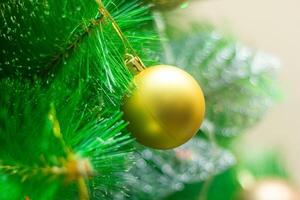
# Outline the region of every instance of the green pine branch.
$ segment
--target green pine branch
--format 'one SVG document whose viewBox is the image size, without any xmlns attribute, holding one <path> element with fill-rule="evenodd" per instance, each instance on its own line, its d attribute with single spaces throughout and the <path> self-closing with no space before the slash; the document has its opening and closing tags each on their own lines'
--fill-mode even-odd
<svg viewBox="0 0 300 200">
<path fill-rule="evenodd" d="M 109 118 L 89 118 L 89 122 L 86 122 L 84 117 L 72 119 L 74 106 L 61 106 L 53 103 L 53 94 L 50 94 L 38 85 L 32 88 L 32 84 L 25 84 L 15 83 L 11 80 L 1 81 L 1 96 L 0 101 L 2 105 L 0 119 L 1 124 L 0 135 L 1 146 L 0 153 L 0 174 L 7 176 L 1 184 L 12 182 L 17 186 L 5 191 L 1 191 L 1 199 L 18 199 L 23 198 L 27 195 L 34 199 L 56 199 L 62 196 L 61 190 L 65 189 L 64 193 L 73 199 L 78 195 L 73 191 L 76 187 L 77 179 L 81 177 L 85 180 L 91 199 L 98 199 L 101 197 L 95 194 L 96 190 L 102 192 L 101 199 L 107 194 L 123 186 L 117 183 L 120 178 L 118 174 L 125 170 L 130 161 L 130 152 L 133 150 L 131 144 L 132 140 L 124 130 L 126 126 L 125 122 L 121 120 L 121 113 L 117 112 Z M 40 192 L 35 192 L 35 188 L 46 183 L 57 187 L 54 191 L 43 187 Z M 74 101 L 82 102 L 75 92 L 74 96 L 67 94 L 65 96 L 72 97 L 69 105 L 75 105 Z M 61 113 L 68 113 L 69 117 L 62 118 Z M 20 190 L 19 196 L 14 198 L 16 190 Z"/>
<path fill-rule="evenodd" d="M 63 3 L 58 3 L 54 0 L 49 0 L 42 3 L 39 1 L 12 1 L 1 5 L 1 9 L 4 17 L 2 22 L 3 28 L 0 35 L 1 46 L 1 60 L 0 64 L 1 72 L 1 77 L 13 77 L 17 76 L 30 77 L 33 79 L 37 76 L 42 78 L 45 83 L 49 83 L 54 81 L 53 79 L 57 78 L 69 85 L 74 85 L 74 80 L 86 81 L 90 81 L 104 101 L 110 104 L 119 105 L 120 99 L 128 89 L 129 83 L 132 77 L 124 65 L 124 45 L 109 20 L 102 20 L 97 3 L 93 1 L 67 1 Z M 157 39 L 152 28 L 152 19 L 147 6 L 143 5 L 138 0 L 126 1 L 125 0 L 119 1 L 105 0 L 104 4 L 116 21 L 133 46 L 145 63 L 150 65 L 158 58 L 152 43 Z"/>
<path fill-rule="evenodd" d="M 125 129 L 126 124 L 121 118 L 119 108 L 123 95 L 129 90 L 129 86 L 132 76 L 124 64 L 125 48 L 110 20 L 104 20 L 99 13 L 97 4 L 92 1 L 71 1 L 59 2 L 52 0 L 42 1 L 9 1 L 4 4 L 0 4 L 3 17 L 0 38 L 1 44 L 0 79 L 0 146 L 0 187 L 1 199 L 21 199 L 26 197 L 34 199 L 98 199 L 109 198 L 115 190 L 123 190 L 122 172 L 126 171 L 128 165 L 131 161 L 132 141 Z M 147 7 L 136 0 L 130 1 L 117 1 L 107 0 L 103 2 L 134 48 L 146 64 L 154 63 L 157 58 L 155 51 L 152 45 L 157 39 L 151 28 L 151 15 Z"/>
<path fill-rule="evenodd" d="M 115 194 L 115 199 L 130 199 L 137 200 L 141 199 L 145 200 L 162 199 L 175 192 L 182 190 L 186 184 L 198 182 L 202 182 L 222 172 L 235 164 L 235 158 L 229 151 L 221 148 L 213 144 L 209 141 L 195 137 L 185 144 L 173 150 L 163 150 L 139 149 L 139 151 L 134 154 L 136 159 L 136 164 L 132 167 L 128 173 L 124 174 L 128 190 L 126 194 L 118 193 Z M 129 198 L 125 198 L 127 194 Z"/>
<path fill-rule="evenodd" d="M 179 31 L 175 28 L 170 26 L 167 29 L 171 44 L 170 48 L 173 54 L 177 55 L 171 62 L 176 65 L 181 67 L 188 71 L 198 80 L 204 91 L 207 104 L 206 111 L 206 118 L 212 131 L 219 135 L 228 136 L 235 136 L 257 123 L 272 104 L 275 99 L 279 97 L 279 93 L 276 87 L 276 72 L 280 63 L 274 57 L 242 45 L 233 38 L 217 32 L 213 27 L 200 25 L 195 25 L 192 30 L 188 32 Z M 189 51 L 185 50 L 189 47 Z"/>
</svg>

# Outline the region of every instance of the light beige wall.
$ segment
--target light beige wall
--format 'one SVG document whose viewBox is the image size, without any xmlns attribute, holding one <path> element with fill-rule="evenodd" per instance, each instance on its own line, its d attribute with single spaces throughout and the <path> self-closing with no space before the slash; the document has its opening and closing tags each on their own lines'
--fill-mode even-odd
<svg viewBox="0 0 300 200">
<path fill-rule="evenodd" d="M 277 56 L 281 59 L 284 66 L 280 74 L 280 84 L 284 91 L 286 98 L 272 109 L 260 124 L 252 130 L 245 136 L 244 141 L 249 148 L 261 147 L 265 146 L 270 147 L 272 146 L 278 148 L 285 155 L 286 161 L 300 187 L 300 133 L 299 129 L 300 123 L 300 0 L 206 0 L 192 3 L 186 14 L 187 18 L 193 17 L 200 20 L 207 19 L 220 27 L 230 30 L 237 35 L 240 40 L 249 45 L 271 53 Z"/>
</svg>

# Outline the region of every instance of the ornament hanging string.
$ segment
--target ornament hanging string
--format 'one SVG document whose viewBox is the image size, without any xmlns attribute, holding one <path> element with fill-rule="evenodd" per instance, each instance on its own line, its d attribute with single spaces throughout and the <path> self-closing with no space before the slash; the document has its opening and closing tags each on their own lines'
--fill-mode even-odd
<svg viewBox="0 0 300 200">
<path fill-rule="evenodd" d="M 105 7 L 102 1 L 103 0 L 96 0 L 96 4 L 97 3 L 99 7 L 99 11 L 103 16 L 111 21 L 113 27 L 122 41 L 125 51 L 125 65 L 129 68 L 133 67 L 134 68 L 136 69 L 138 73 L 142 71 L 146 68 L 142 61 L 139 57 L 129 41 L 128 40 L 126 36 L 123 33 L 121 29 L 117 23 L 106 8 Z"/>
</svg>

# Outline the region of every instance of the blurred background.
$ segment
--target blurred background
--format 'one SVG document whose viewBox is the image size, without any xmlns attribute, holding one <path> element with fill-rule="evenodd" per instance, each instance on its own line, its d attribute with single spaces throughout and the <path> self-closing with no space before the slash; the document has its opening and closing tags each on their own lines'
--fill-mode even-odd
<svg viewBox="0 0 300 200">
<path fill-rule="evenodd" d="M 275 149 L 279 151 L 282 155 L 289 171 L 300 189 L 299 155 L 300 151 L 299 116 L 300 110 L 300 80 L 299 76 L 300 72 L 300 61 L 299 57 L 300 49 L 300 15 L 299 11 L 300 5 L 300 0 L 207 0 L 205 1 L 197 1 L 191 3 L 188 10 L 183 9 L 174 11 L 174 18 L 181 12 L 188 19 L 207 21 L 211 22 L 219 28 L 234 35 L 244 43 L 248 45 L 270 53 L 277 57 L 281 60 L 283 68 L 279 72 L 279 85 L 284 93 L 284 98 L 273 107 L 258 125 L 243 136 L 241 147 L 247 147 L 249 151 L 260 148 Z"/>
</svg>

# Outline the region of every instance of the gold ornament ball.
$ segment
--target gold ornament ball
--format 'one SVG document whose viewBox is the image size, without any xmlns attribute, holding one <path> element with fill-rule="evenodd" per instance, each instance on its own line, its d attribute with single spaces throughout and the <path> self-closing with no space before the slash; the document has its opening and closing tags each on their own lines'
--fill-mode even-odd
<svg viewBox="0 0 300 200">
<path fill-rule="evenodd" d="M 148 147 L 159 149 L 169 149 L 177 147 L 183 144 L 193 137 L 199 129 L 203 120 L 205 112 L 205 102 L 203 93 L 200 87 L 194 78 L 184 71 L 176 67 L 165 65 L 160 65 L 147 68 L 134 77 L 134 83 L 136 87 L 132 94 L 124 99 L 124 104 L 122 109 L 124 113 L 124 119 L 129 122 L 128 129 L 134 136 L 138 142 Z"/>
<path fill-rule="evenodd" d="M 275 178 L 268 178 L 259 181 L 246 191 L 244 195 L 243 200 L 299 200 L 300 198 L 299 194 L 297 194 L 296 190 L 286 181 L 281 179 Z"/>
<path fill-rule="evenodd" d="M 160 10 L 166 10 L 175 8 L 188 1 L 186 0 L 147 0 L 148 2 L 152 3 L 154 8 Z"/>
</svg>

